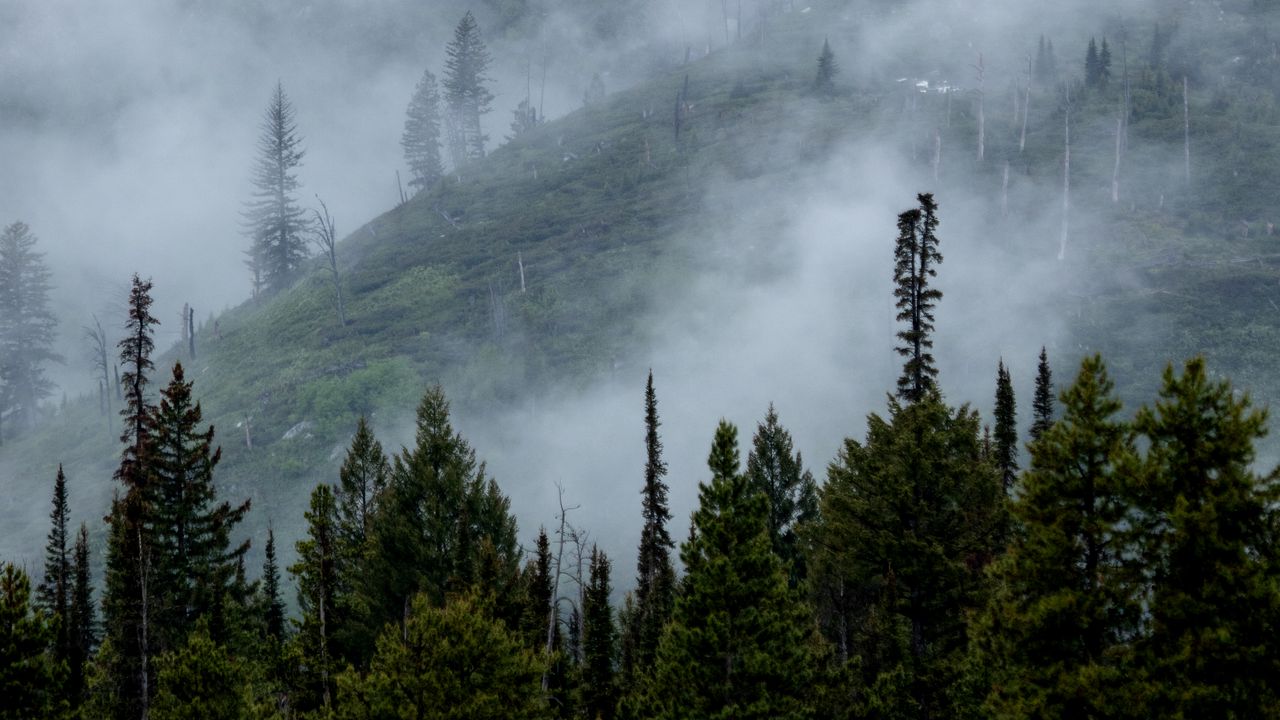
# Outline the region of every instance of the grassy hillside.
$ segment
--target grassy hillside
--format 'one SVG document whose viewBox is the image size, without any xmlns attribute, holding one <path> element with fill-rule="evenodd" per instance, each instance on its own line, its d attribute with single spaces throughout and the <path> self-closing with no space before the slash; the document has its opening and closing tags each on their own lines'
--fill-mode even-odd
<svg viewBox="0 0 1280 720">
<path fill-rule="evenodd" d="M 786 187 L 852 140 L 892 147 L 928 178 L 933 129 L 948 152 L 937 193 L 992 187 L 987 213 L 993 245 L 1003 243 L 1016 262 L 1053 253 L 1056 237 L 1024 238 L 1017 223 L 1051 216 L 1059 193 L 1064 115 L 1071 112 L 1073 212 L 1078 218 L 1062 286 L 1041 300 L 1068 330 L 1060 374 L 1084 352 L 1105 351 L 1127 395 L 1146 398 L 1164 361 L 1201 353 L 1267 403 L 1280 397 L 1280 375 L 1273 351 L 1280 339 L 1280 235 L 1268 236 L 1265 227 L 1280 178 L 1268 151 L 1280 141 L 1274 96 L 1235 92 L 1251 86 L 1247 76 L 1197 86 L 1193 93 L 1195 176 L 1190 187 L 1180 182 L 1181 86 L 1166 70 L 1144 70 L 1136 59 L 1122 203 L 1109 199 L 1119 87 L 1086 91 L 1073 85 L 1074 45 L 1061 44 L 1062 83 L 1033 90 L 1026 148 L 1019 153 L 1009 91 L 989 91 L 987 161 L 978 166 L 970 151 L 977 123 L 971 95 L 914 94 L 896 79 L 905 74 L 966 66 L 968 54 L 946 44 L 870 67 L 847 68 L 835 97 L 819 98 L 810 89 L 822 37 L 858 36 L 867 18 L 818 4 L 816 11 L 777 16 L 765 38 L 707 55 L 504 144 L 483 161 L 354 230 L 339 246 L 349 322 L 339 325 L 327 271 L 316 263 L 293 289 L 267 301 L 246 303 L 198 329 L 195 358 L 175 347 L 157 367 L 182 360 L 225 451 L 219 479 L 227 496 L 253 498 L 255 530 L 269 519 L 289 542 L 297 534 L 308 489 L 319 478 L 332 478 L 358 415 L 394 418 L 410 412 L 427 383 L 443 382 L 457 407 L 477 411 L 525 404 L 562 387 L 585 386 L 633 363 L 651 340 L 647 323 L 662 292 L 715 269 L 718 259 L 702 245 L 734 212 L 706 195 L 712 180 L 729 186 Z M 80 518 L 96 518 L 105 510 L 117 448 L 114 429 L 93 401 L 72 402 L 45 431 L 4 445 L 0 458 L 17 488 L 0 508 L 0 525 L 11 530 L 0 553 L 20 556 L 44 535 L 46 486 L 58 461 L 67 465 Z M 769 254 L 767 225 L 759 227 L 753 272 L 764 274 L 786 259 Z M 1005 159 L 1011 166 L 1010 219 L 994 210 Z M 504 118 L 489 117 L 490 134 L 500 136 Z M 675 131 L 676 100 L 683 95 L 680 132 Z"/>
</svg>

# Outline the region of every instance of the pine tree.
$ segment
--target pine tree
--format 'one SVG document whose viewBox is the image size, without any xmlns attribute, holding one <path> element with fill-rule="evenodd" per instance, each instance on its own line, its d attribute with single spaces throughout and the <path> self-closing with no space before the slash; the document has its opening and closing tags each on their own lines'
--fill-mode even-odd
<svg viewBox="0 0 1280 720">
<path fill-rule="evenodd" d="M 1099 86 L 1105 87 L 1109 83 L 1111 76 L 1111 72 L 1112 54 L 1105 36 L 1102 41 L 1098 56 L 1098 74 Z"/>
<path fill-rule="evenodd" d="M 612 565 L 605 554 L 593 545 L 590 559 L 588 584 L 583 594 L 582 617 L 581 706 L 586 718 L 593 720 L 613 720 L 619 692 L 615 675 L 618 633 L 610 603 L 611 587 L 610 575 Z"/>
<path fill-rule="evenodd" d="M 202 720 L 239 720 L 249 716 L 249 703 L 243 663 L 237 661 L 225 647 L 213 640 L 205 623 L 200 621 L 180 648 L 164 654 L 157 659 L 157 692 L 150 720 L 184 720 L 198 717 Z"/>
<path fill-rule="evenodd" d="M 56 328 L 56 320 L 49 307 L 50 274 L 44 263 L 43 254 L 35 250 L 37 240 L 25 223 L 15 222 L 0 232 L 0 413 L 7 412 L 25 427 L 32 427 L 37 419 L 39 402 L 53 393 L 54 384 L 46 376 L 44 366 L 50 362 L 61 362 L 61 357 L 53 351 Z"/>
<path fill-rule="evenodd" d="M 255 297 L 262 292 L 275 293 L 289 286 L 308 253 L 305 212 L 293 196 L 299 186 L 296 171 L 305 154 L 297 131 L 294 107 L 285 94 L 282 84 L 278 83 L 263 117 L 257 149 L 258 154 L 253 173 L 254 192 L 243 213 L 246 229 L 251 242 L 246 263 L 251 270 Z"/>
<path fill-rule="evenodd" d="M 800 544 L 799 527 L 817 518 L 817 485 L 811 472 L 804 468 L 800 453 L 794 450 L 791 434 L 779 423 L 776 411 L 770 403 L 764 422 L 758 424 L 747 459 L 746 479 L 748 483 L 768 499 L 768 523 L 772 549 L 782 562 L 792 588 L 796 587 L 806 576 L 804 555 Z"/>
<path fill-rule="evenodd" d="M 56 717 L 65 706 L 58 695 L 61 668 L 47 650 L 55 634 L 46 619 L 30 606 L 30 583 L 25 572 L 10 563 L 5 563 L 0 574 L 0 720 L 28 720 L 32 718 Z"/>
<path fill-rule="evenodd" d="M 1088 45 L 1085 62 L 1085 84 L 1089 87 L 1098 87 L 1101 83 L 1101 72 L 1099 62 L 1098 49 L 1095 39 L 1091 37 Z"/>
<path fill-rule="evenodd" d="M 1001 359 L 998 364 L 994 414 L 995 418 L 994 438 L 994 463 L 1001 473 L 1004 492 L 1007 497 L 1010 493 L 1017 478 L 1018 464 L 1017 453 L 1016 402 L 1011 378 Z"/>
<path fill-rule="evenodd" d="M 512 140 L 538 127 L 544 121 L 539 118 L 537 107 L 532 106 L 529 97 L 521 100 L 513 112 L 513 120 L 510 127 L 511 133 L 506 140 Z"/>
<path fill-rule="evenodd" d="M 528 647 L 536 651 L 542 651 L 546 646 L 548 627 L 548 620 L 552 611 L 553 592 L 552 563 L 549 539 L 544 529 L 540 528 L 533 555 L 526 565 L 523 575 L 523 581 L 526 603 L 521 624 L 522 633 Z"/>
<path fill-rule="evenodd" d="M 453 40 L 446 46 L 446 59 L 443 83 L 447 103 L 465 152 L 463 156 L 454 158 L 455 165 L 484 157 L 487 138 L 481 127 L 481 116 L 490 111 L 493 95 L 485 85 L 490 80 L 487 73 L 492 60 L 481 38 L 478 26 L 472 14 L 468 10 L 455 29 Z"/>
<path fill-rule="evenodd" d="M 999 551 L 999 529 L 1004 527 L 999 473 L 983 456 L 978 415 L 967 407 L 949 408 L 933 390 L 921 400 L 907 405 L 891 399 L 888 420 L 872 413 L 864 443 L 849 439 L 829 469 L 829 480 L 822 490 L 821 523 L 814 529 L 816 551 L 809 575 L 818 592 L 819 617 L 841 660 L 850 661 L 846 668 L 858 677 L 852 686 L 866 689 L 859 701 L 884 710 L 884 717 L 949 718 L 961 681 L 959 671 L 966 646 L 965 616 L 983 604 L 982 570 Z"/>
<path fill-rule="evenodd" d="M 1054 412 L 1054 398 L 1051 369 L 1047 357 L 1046 349 L 1042 347 L 1040 354 L 1033 400 L 1033 419 L 1030 431 L 1031 443 L 1037 442 L 1053 424 Z"/>
<path fill-rule="evenodd" d="M 305 516 L 308 526 L 306 538 L 296 543 L 298 562 L 288 568 L 298 587 L 298 603 L 301 616 L 296 637 L 302 656 L 311 659 L 302 675 L 303 694 L 297 701 L 298 707 L 304 710 L 332 706 L 333 676 L 343 656 L 332 639 L 342 630 L 343 620 L 338 609 L 338 599 L 341 595 L 336 570 L 338 563 L 337 511 L 331 486 L 322 482 L 312 491 L 309 509 Z"/>
<path fill-rule="evenodd" d="M 360 675 L 350 668 L 338 678 L 339 716 L 353 720 L 400 717 L 449 718 L 460 720 L 483 720 L 493 718 L 529 720 L 550 718 L 539 682 L 543 668 L 536 654 L 525 647 L 504 625 L 486 612 L 483 603 L 470 594 L 452 598 L 441 608 L 420 594 L 407 606 L 402 627 L 388 626 L 381 635 L 367 673 Z"/>
<path fill-rule="evenodd" d="M 104 714 L 123 719 L 140 717 L 148 713 L 154 669 L 150 666 L 155 642 L 153 541 L 150 531 L 155 491 L 153 448 L 154 409 L 146 400 L 147 373 L 155 367 L 149 357 L 154 347 L 153 332 L 158 322 L 150 313 L 150 282 L 133 275 L 125 337 L 119 343 L 125 406 L 121 412 L 125 424 L 121 439 L 124 448 L 115 477 L 124 486 L 124 496 L 115 495 L 108 520 L 109 525 L 103 605 L 104 643 L 111 651 L 99 653 L 99 686 L 104 687 L 99 703 Z"/>
<path fill-rule="evenodd" d="M 1124 528 L 1128 514 L 1126 470 L 1135 454 L 1130 428 L 1117 417 L 1121 407 L 1100 356 L 1085 359 L 1076 382 L 1063 394 L 1064 417 L 1032 446 L 1032 462 L 1012 507 L 1019 526 L 1008 552 L 993 567 L 995 594 L 974 628 L 975 665 L 988 672 L 986 706 L 997 718 L 1098 718 L 1130 716 L 1134 712 L 1127 644 L 1138 630 L 1140 607 L 1125 565 L 1129 550 Z"/>
<path fill-rule="evenodd" d="M 345 459 L 339 471 L 339 483 L 335 490 L 338 533 L 345 564 L 354 572 L 356 564 L 365 547 L 378 501 L 386 486 L 390 468 L 381 444 L 376 440 L 365 418 L 361 417 Z"/>
<path fill-rule="evenodd" d="M 44 575 L 37 589 L 35 607 L 44 613 L 56 629 L 53 647 L 55 661 L 66 663 L 70 661 L 72 649 L 72 637 L 70 633 L 71 614 L 70 607 L 73 578 L 73 567 L 68 535 L 69 510 L 65 475 L 60 464 L 55 479 L 50 519 L 51 525 L 46 544 L 45 555 Z"/>
<path fill-rule="evenodd" d="M 674 545 L 665 525 L 671 519 L 667 500 L 668 488 L 663 479 L 668 469 L 662 458 L 662 444 L 658 431 L 660 426 L 652 370 L 647 379 L 644 402 L 646 461 L 642 494 L 642 514 L 644 521 L 638 554 L 636 588 L 634 592 L 635 606 L 624 629 L 627 639 L 624 643 L 623 668 L 627 683 L 634 688 L 638 678 L 650 670 L 661 632 L 674 607 L 675 575 L 670 553 Z"/>
<path fill-rule="evenodd" d="M 809 613 L 788 586 L 782 564 L 772 551 L 768 530 L 767 499 L 740 474 L 736 427 L 722 420 L 717 430 L 708 461 L 712 479 L 699 487 L 699 506 L 693 515 L 691 539 L 680 547 L 687 573 L 670 622 L 659 645 L 655 680 L 650 691 L 658 718 L 807 718 L 813 714 L 807 698 L 815 669 L 808 645 Z"/>
<path fill-rule="evenodd" d="M 264 551 L 265 557 L 262 576 L 262 586 L 263 604 L 265 612 L 265 627 L 268 636 L 278 641 L 283 640 L 285 631 L 284 605 L 280 592 L 280 576 L 276 556 L 273 528 L 268 527 L 268 534 Z"/>
<path fill-rule="evenodd" d="M 814 85 L 815 90 L 821 95 L 830 96 L 835 92 L 834 80 L 839 70 L 834 54 L 829 45 L 829 40 L 824 39 L 824 43 L 818 58 L 817 70 Z"/>
<path fill-rule="evenodd" d="M 69 632 L 71 640 L 71 651 L 68 666 L 67 695 L 74 709 L 85 701 L 87 688 L 87 666 L 97 642 L 98 631 L 93 601 L 87 525 L 82 522 L 74 547 L 74 582 L 71 594 L 70 607 Z"/>
<path fill-rule="evenodd" d="M 937 371 L 931 351 L 934 307 L 942 295 L 941 291 L 929 287 L 929 278 L 936 276 L 936 265 L 943 259 L 937 248 L 938 241 L 935 232 L 938 222 L 936 215 L 937 206 L 931 193 L 917 195 L 919 208 L 905 211 L 898 216 L 899 235 L 895 246 L 894 294 L 898 311 L 896 320 L 907 323 L 907 328 L 896 334 L 903 344 L 896 347 L 896 352 L 907 359 L 898 382 L 898 397 L 908 402 L 920 401 L 935 386 Z"/>
<path fill-rule="evenodd" d="M 1254 409 L 1247 394 L 1237 394 L 1227 381 L 1210 381 L 1203 358 L 1189 360 L 1179 376 L 1168 366 L 1155 408 L 1141 408 L 1132 423 L 1148 447 L 1136 486 L 1138 551 L 1151 586 L 1144 600 L 1150 630 L 1137 649 L 1149 680 L 1151 717 L 1261 717 L 1274 715 L 1280 707 L 1280 641 L 1273 629 L 1280 625 L 1280 554 L 1274 541 L 1280 500 L 1280 469 L 1259 476 L 1252 469 L 1255 458 L 1254 443 L 1266 434 L 1266 411 Z"/>
<path fill-rule="evenodd" d="M 427 69 L 418 83 L 408 108 L 401 143 L 411 174 L 409 185 L 419 192 L 431 188 L 443 177 L 444 171 L 441 155 L 441 144 L 442 120 L 439 89 L 435 76 Z"/>
</svg>

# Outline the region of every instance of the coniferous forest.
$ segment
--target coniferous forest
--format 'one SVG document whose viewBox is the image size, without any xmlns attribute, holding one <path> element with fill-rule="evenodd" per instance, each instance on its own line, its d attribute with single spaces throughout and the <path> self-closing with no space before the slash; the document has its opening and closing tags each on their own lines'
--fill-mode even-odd
<svg viewBox="0 0 1280 720">
<path fill-rule="evenodd" d="M 219 256 L 235 271 L 235 306 L 197 318 L 198 277 L 230 285 L 194 243 L 175 258 L 113 247 L 135 267 L 100 293 L 61 244 L 39 240 L 68 226 L 38 203 L 0 232 L 0 493 L 0 699 L 0 719 L 607 719 L 1280 718 L 1280 473 L 1267 405 L 1280 397 L 1272 218 L 1280 105 L 1279 11 L 1263 3 L 1066 3 L 1038 14 L 1014 6 L 967 10 L 934 0 L 751 0 L 701 4 L 488 0 L 423 9 L 398 1 L 356 11 L 342 3 L 287 3 L 287 10 L 186 3 L 156 25 L 196 48 L 215 36 L 249 58 L 274 58 L 295 77 L 257 66 L 242 166 L 228 205 L 205 187 L 199 201 L 232 208 Z M 76 136 L 91 115 L 55 118 L 57 93 L 0 77 L 0 148 L 30 128 Z M 346 206 L 364 212 L 359 163 L 336 162 L 333 145 L 360 145 L 367 125 L 395 155 L 371 220 L 342 229 Z M 395 123 L 351 122 L 343 91 L 383 85 L 394 67 Z M 331 77 L 281 60 L 347 52 Z M 159 98 L 200 93 L 168 76 L 137 81 Z M 39 32 L 50 19 L 21 4 L 14 26 Z M 115 131 L 139 117 L 117 107 Z M 98 227 L 111 246 L 113 212 Z"/>
</svg>

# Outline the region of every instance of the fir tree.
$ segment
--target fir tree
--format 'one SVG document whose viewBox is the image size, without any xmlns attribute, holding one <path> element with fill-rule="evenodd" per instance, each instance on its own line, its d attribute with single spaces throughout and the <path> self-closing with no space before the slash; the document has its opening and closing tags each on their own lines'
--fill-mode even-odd
<svg viewBox="0 0 1280 720">
<path fill-rule="evenodd" d="M 56 717 L 65 706 L 58 696 L 61 668 L 47 650 L 55 635 L 46 618 L 30 606 L 30 583 L 25 572 L 7 562 L 0 573 L 0 720 L 28 720 L 32 718 Z"/>
<path fill-rule="evenodd" d="M 1011 378 L 1001 359 L 998 366 L 994 413 L 995 419 L 994 438 L 994 463 L 1001 473 L 1004 492 L 1009 495 L 1017 478 L 1018 464 L 1017 453 L 1016 402 Z"/>
<path fill-rule="evenodd" d="M 1150 631 L 1138 647 L 1150 684 L 1150 717 L 1265 717 L 1280 709 L 1280 643 L 1274 630 L 1280 622 L 1280 554 L 1274 541 L 1280 492 L 1280 469 L 1259 476 L 1251 469 L 1255 460 L 1254 443 L 1265 435 L 1266 411 L 1254 409 L 1247 394 L 1237 395 L 1227 381 L 1210 381 L 1203 358 L 1188 360 L 1181 375 L 1167 367 L 1157 404 L 1139 411 L 1132 423 L 1148 447 L 1136 486 L 1138 553 L 1146 569 L 1151 591 L 1144 599 Z"/>
<path fill-rule="evenodd" d="M 771 403 L 764 421 L 758 424 L 747 459 L 746 480 L 768 500 L 768 525 L 772 549 L 782 561 L 792 587 L 796 587 L 805 577 L 805 561 L 797 531 L 800 526 L 815 519 L 817 515 L 817 486 L 812 474 L 804 468 L 800 453 L 794 450 L 791 434 L 779 423 L 776 411 Z"/>
<path fill-rule="evenodd" d="M 273 528 L 268 527 L 267 539 L 264 551 L 265 557 L 262 575 L 262 586 L 263 604 L 265 612 L 265 627 L 268 636 L 278 641 L 283 640 L 285 630 L 284 605 L 280 592 L 280 576 L 276 556 Z"/>
<path fill-rule="evenodd" d="M 468 10 L 455 29 L 453 40 L 446 46 L 446 59 L 443 83 L 446 100 L 464 151 L 462 156 L 454 158 L 456 165 L 484 157 L 487 138 L 481 127 L 481 116 L 490 111 L 493 96 L 486 86 L 490 79 L 487 73 L 492 60 L 481 38 L 478 26 L 472 14 Z"/>
<path fill-rule="evenodd" d="M 70 603 L 69 633 L 71 641 L 71 651 L 68 666 L 68 698 L 74 708 L 85 702 L 87 686 L 87 666 L 97 642 L 97 625 L 93 601 L 87 525 L 82 523 L 74 547 L 74 579 Z"/>
<path fill-rule="evenodd" d="M 1111 76 L 1111 72 L 1112 54 L 1105 36 L 1102 41 L 1098 55 L 1098 85 L 1104 87 L 1109 83 Z"/>
<path fill-rule="evenodd" d="M 276 293 L 288 286 L 308 254 L 305 212 L 293 196 L 299 186 L 296 171 L 305 154 L 297 130 L 293 105 L 286 96 L 281 83 L 277 84 L 261 123 L 253 177 L 254 191 L 244 211 L 245 230 L 251 241 L 247 262 L 252 274 L 254 295 L 264 292 Z"/>
<path fill-rule="evenodd" d="M 898 216 L 899 235 L 896 242 L 894 279 L 897 314 L 896 319 L 908 325 L 896 335 L 904 343 L 896 348 L 896 352 L 906 359 L 898 384 L 898 397 L 908 402 L 918 402 L 935 386 L 937 371 L 931 352 L 934 308 L 942 292 L 929 286 L 929 278 L 936 276 L 936 266 L 943 258 L 937 249 L 938 241 L 935 232 L 938 222 L 936 215 L 937 206 L 931 193 L 917 195 L 919 208 L 905 211 Z"/>
<path fill-rule="evenodd" d="M 586 718 L 594 720 L 611 720 L 615 715 L 618 689 L 615 676 L 618 634 L 610 604 L 611 586 L 610 576 L 611 564 L 605 553 L 593 546 L 590 559 L 588 584 L 583 594 L 582 618 L 581 706 Z"/>
<path fill-rule="evenodd" d="M 708 461 L 712 478 L 699 487 L 699 506 L 693 516 L 691 538 L 681 547 L 681 556 L 688 571 L 670 623 L 660 642 L 651 694 L 659 718 L 804 718 L 813 716 L 808 700 L 814 668 L 808 645 L 808 611 L 788 587 L 781 562 L 772 551 L 769 535 L 767 499 L 740 474 L 736 427 L 721 420 Z"/>
<path fill-rule="evenodd" d="M 976 666 L 987 670 L 987 707 L 997 718 L 1100 718 L 1129 716 L 1132 712 L 1133 688 L 1125 686 L 1132 674 L 1126 644 L 1138 631 L 1139 607 L 1125 565 L 1128 548 L 1125 535 L 1127 469 L 1134 455 L 1131 430 L 1117 416 L 1121 407 L 1100 357 L 1087 358 L 1076 381 L 1063 395 L 1064 417 L 1032 446 L 1032 462 L 1012 509 L 1020 527 L 1009 550 L 993 567 L 995 595 L 975 626 Z"/>
<path fill-rule="evenodd" d="M 1054 411 L 1054 398 L 1051 369 L 1047 357 L 1046 349 L 1042 347 L 1039 357 L 1038 367 L 1033 400 L 1033 419 L 1030 431 L 1031 442 L 1036 442 L 1053 425 Z"/>
<path fill-rule="evenodd" d="M 1095 39 L 1091 37 L 1088 45 L 1085 62 L 1085 84 L 1089 87 L 1098 87 L 1101 83 L 1101 72 L 1097 45 Z"/>
<path fill-rule="evenodd" d="M 444 171 L 441 155 L 441 144 L 442 120 L 439 91 L 436 78 L 428 69 L 418 83 L 408 108 L 401 143 L 411 174 L 409 185 L 419 191 L 431 188 L 443 177 Z"/>
<path fill-rule="evenodd" d="M 658 431 L 660 426 L 652 370 L 647 379 L 644 402 L 646 461 L 642 494 L 642 514 L 644 521 L 638 554 L 634 612 L 630 614 L 624 631 L 628 637 L 624 644 L 623 667 L 628 683 L 634 686 L 638 677 L 649 671 L 662 629 L 669 618 L 674 605 L 675 575 L 669 551 L 675 546 L 665 526 L 670 519 L 667 500 L 668 488 L 663 479 L 668 469 L 662 457 L 662 444 Z"/>
<path fill-rule="evenodd" d="M 307 536 L 296 544 L 298 562 L 288 568 L 296 583 L 298 603 L 301 616 L 296 637 L 302 656 L 311 659 L 301 677 L 303 692 L 297 703 L 301 709 L 332 708 L 333 676 L 343 654 L 334 646 L 333 637 L 342 631 L 343 620 L 338 610 L 338 599 L 341 595 L 336 570 L 338 562 L 337 513 L 333 492 L 329 484 L 321 483 L 311 492 L 310 509 L 306 512 Z"/>
<path fill-rule="evenodd" d="M 45 550 L 44 575 L 37 589 L 35 605 L 52 622 L 55 632 L 53 648 L 56 662 L 70 663 L 72 648 L 72 637 L 70 633 L 71 612 L 70 607 L 73 578 L 73 567 L 68 535 L 69 510 L 65 475 L 60 464 L 54 482 L 50 527 Z"/>
<path fill-rule="evenodd" d="M 817 70 L 814 85 L 815 90 L 822 95 L 829 96 L 833 94 L 835 90 L 834 81 L 839 69 L 834 54 L 829 45 L 829 40 L 824 39 L 824 43 L 818 58 Z"/>
<path fill-rule="evenodd" d="M 533 556 L 526 565 L 524 572 L 524 590 L 527 604 L 522 618 L 522 631 L 529 649 L 541 652 L 546 645 L 549 619 L 552 612 L 553 592 L 552 564 L 549 539 L 544 529 L 540 529 Z"/>
<path fill-rule="evenodd" d="M 198 717 L 202 720 L 238 720 L 250 716 L 244 665 L 237 661 L 226 648 L 212 639 L 205 623 L 199 622 L 181 648 L 158 657 L 157 692 L 150 720 L 184 720 Z"/>
<path fill-rule="evenodd" d="M 53 393 L 54 384 L 46 377 L 44 366 L 50 362 L 61 362 L 61 357 L 53 351 L 56 328 L 56 320 L 49 307 L 50 274 L 44 263 L 43 255 L 35 250 L 37 240 L 25 223 L 15 222 L 0 232 L 0 412 L 6 412 L 26 428 L 36 423 L 39 402 Z"/>
<path fill-rule="evenodd" d="M 365 418 L 361 417 L 345 459 L 339 471 L 339 483 L 335 489 L 338 535 L 344 557 L 344 562 L 352 573 L 365 547 L 378 501 L 386 486 L 390 468 L 381 444 L 376 440 Z"/>
</svg>

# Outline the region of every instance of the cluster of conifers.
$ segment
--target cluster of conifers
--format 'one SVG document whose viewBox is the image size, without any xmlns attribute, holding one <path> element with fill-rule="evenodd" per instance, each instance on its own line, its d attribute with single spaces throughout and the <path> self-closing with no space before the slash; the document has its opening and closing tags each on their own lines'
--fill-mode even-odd
<svg viewBox="0 0 1280 720">
<path fill-rule="evenodd" d="M 68 552 L 66 483 L 59 472 L 45 573 L 33 610 L 26 574 L 9 564 L 0 579 L 0 717 L 39 717 L 643 718 L 1270 717 L 1280 711 L 1279 476 L 1253 472 L 1254 444 L 1265 433 L 1265 414 L 1194 360 L 1165 374 L 1158 401 L 1125 418 L 1101 358 L 1087 358 L 1056 409 L 1048 363 L 1042 351 L 1026 470 L 1021 471 L 1013 385 L 1002 363 L 998 369 L 993 433 L 984 429 L 977 411 L 945 402 L 931 354 L 938 223 L 933 197 L 921 194 L 918 207 L 900 215 L 895 270 L 904 369 L 886 415 L 870 414 L 865 441 L 847 439 L 819 488 L 772 410 L 758 427 L 743 470 L 735 426 L 720 422 L 676 574 L 653 374 L 644 390 L 646 460 L 636 584 L 619 608 L 612 605 L 611 561 L 561 516 L 556 530 L 522 553 L 508 502 L 451 422 L 442 390 L 429 389 L 418 409 L 416 443 L 390 458 L 361 421 L 335 484 L 315 487 L 294 566 L 299 613 L 286 619 L 272 535 L 261 580 L 250 583 L 230 534 L 247 509 L 216 501 L 211 480 L 218 456 L 178 364 L 157 406 L 143 392 L 150 364 L 149 284 L 134 278 L 128 338 L 121 343 L 127 394 L 120 494 L 112 504 L 100 625 L 90 595 L 86 528 Z"/>
</svg>

